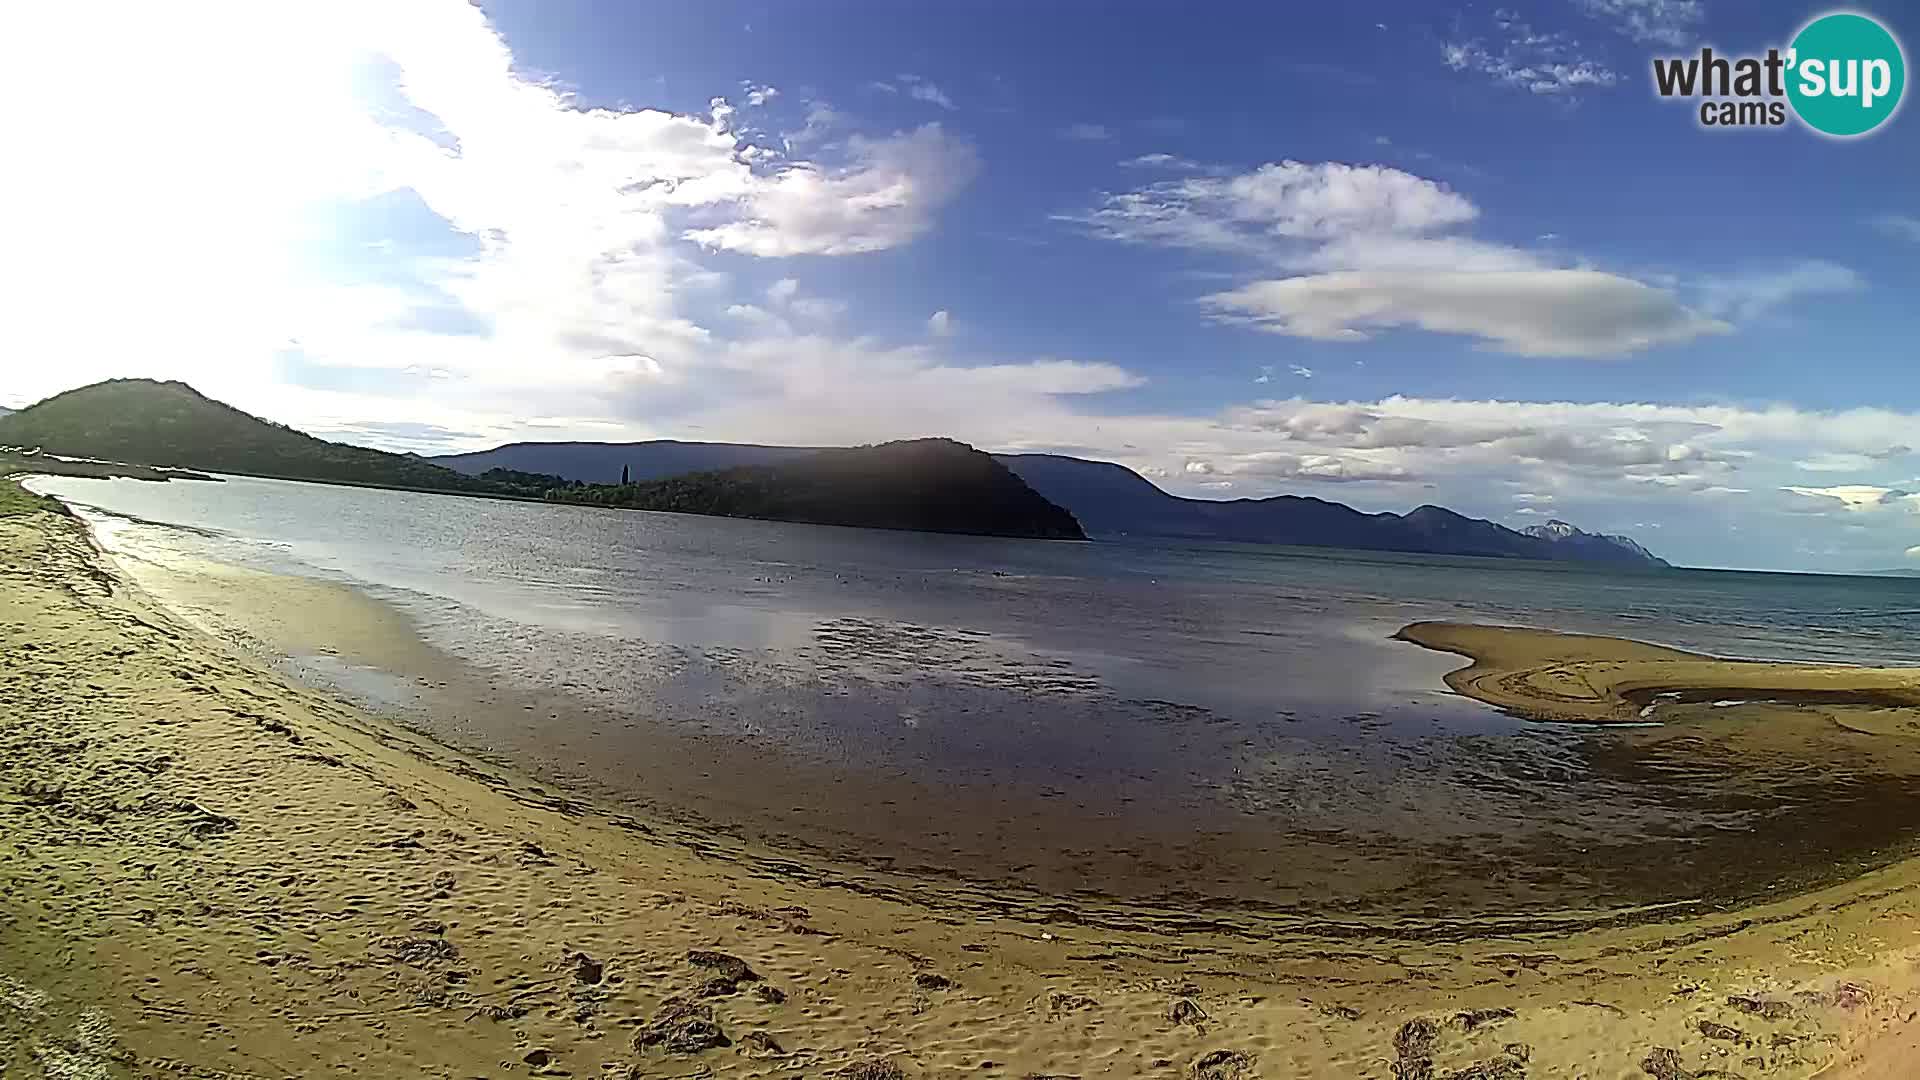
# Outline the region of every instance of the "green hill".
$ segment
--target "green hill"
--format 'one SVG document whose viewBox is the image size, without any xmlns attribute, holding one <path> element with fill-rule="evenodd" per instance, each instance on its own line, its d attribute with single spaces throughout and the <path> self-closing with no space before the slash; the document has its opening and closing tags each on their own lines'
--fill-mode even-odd
<svg viewBox="0 0 1920 1080">
<path fill-rule="evenodd" d="M 1043 497 L 993 457 L 954 440 L 934 438 L 821 451 L 780 463 L 694 473 L 637 484 L 590 485 L 557 490 L 547 496 L 552 501 L 733 517 L 922 531 L 1054 539 L 1086 539 L 1073 515 Z"/>
<path fill-rule="evenodd" d="M 482 494 L 539 496 L 563 481 L 558 478 L 497 470 L 471 477 L 415 457 L 326 441 L 256 417 L 206 397 L 184 383 L 118 378 L 65 392 L 0 418 L 0 446 L 35 447 L 48 454 L 256 476 L 361 485 Z"/>
</svg>

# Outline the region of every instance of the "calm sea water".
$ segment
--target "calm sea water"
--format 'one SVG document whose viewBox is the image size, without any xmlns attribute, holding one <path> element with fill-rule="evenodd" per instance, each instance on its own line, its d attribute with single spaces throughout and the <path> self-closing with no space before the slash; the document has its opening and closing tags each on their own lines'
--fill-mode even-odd
<svg viewBox="0 0 1920 1080">
<path fill-rule="evenodd" d="M 1638 573 L 1493 560 L 1179 543 L 1066 543 L 937 536 L 540 505 L 246 479 L 204 484 L 41 478 L 31 486 L 81 507 L 120 550 L 165 550 L 349 584 L 399 608 L 430 643 L 480 673 L 486 688 L 458 706 L 421 700 L 444 732 L 600 794 L 763 825 L 767 836 L 834 836 L 892 859 L 965 866 L 1049 887 L 1140 881 L 1140 892 L 1197 891 L 1288 902 L 1392 895 L 1432 868 L 1387 866 L 1393 844 L 1472 862 L 1493 839 L 1529 868 L 1571 844 L 1644 863 L 1662 837 L 1682 852 L 1755 816 L 1754 806 L 1694 800 L 1669 770 L 1670 789 L 1596 751 L 1592 733 L 1518 722 L 1448 693 L 1440 677 L 1462 661 L 1387 639 L 1403 623 L 1428 619 L 1473 620 L 1635 637 L 1728 656 L 1920 664 L 1920 581 L 1684 570 Z M 1657 891 L 1564 864 L 1516 875 L 1510 901 L 1535 903 L 1553 883 L 1629 903 Z M 1366 860 L 1352 857 L 1351 838 L 1373 837 Z M 381 672 L 353 685 L 378 699 Z"/>
</svg>

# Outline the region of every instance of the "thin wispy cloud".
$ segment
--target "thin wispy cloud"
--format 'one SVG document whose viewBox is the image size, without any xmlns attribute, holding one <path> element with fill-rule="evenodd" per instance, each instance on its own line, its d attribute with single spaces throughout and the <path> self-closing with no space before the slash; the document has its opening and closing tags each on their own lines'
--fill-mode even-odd
<svg viewBox="0 0 1920 1080">
<path fill-rule="evenodd" d="M 1749 320 L 1777 309 L 1801 297 L 1855 292 L 1867 287 L 1866 279 L 1853 269 L 1827 260 L 1801 259 L 1770 266 L 1744 268 L 1695 282 L 1703 310 L 1734 320 Z"/>
<path fill-rule="evenodd" d="M 1920 216 L 1897 214 L 1885 214 L 1870 219 L 1868 223 L 1886 235 L 1920 244 Z"/>
<path fill-rule="evenodd" d="M 1700 0 L 1575 0 L 1576 6 L 1588 15 L 1636 42 L 1678 47 L 1696 44 L 1707 18 L 1706 5 Z"/>
<path fill-rule="evenodd" d="M 1617 72 L 1587 50 L 1580 41 L 1567 32 L 1540 32 L 1509 10 L 1495 10 L 1487 37 L 1448 41 L 1441 44 L 1440 57 L 1450 70 L 1479 75 L 1497 84 L 1537 95 L 1566 97 L 1587 90 L 1613 87 L 1621 80 Z"/>
<path fill-rule="evenodd" d="M 1135 168 L 1158 169 L 1169 171 L 1202 171 L 1205 167 L 1190 159 L 1167 153 L 1159 152 L 1140 155 L 1120 162 L 1121 167 Z"/>
<path fill-rule="evenodd" d="M 953 110 L 957 108 L 954 102 L 942 88 L 916 75 L 910 74 L 902 74 L 897 77 L 899 85 L 910 98 L 932 104 L 944 109 Z"/>
<path fill-rule="evenodd" d="M 1112 132 L 1104 125 L 1089 123 L 1075 123 L 1060 129 L 1061 138 L 1077 141 L 1105 141 L 1112 138 Z"/>
</svg>

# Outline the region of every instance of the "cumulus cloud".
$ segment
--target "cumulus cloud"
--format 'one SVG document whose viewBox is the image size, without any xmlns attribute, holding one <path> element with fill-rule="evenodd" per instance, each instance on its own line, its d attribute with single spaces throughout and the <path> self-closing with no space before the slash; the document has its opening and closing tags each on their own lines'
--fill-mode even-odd
<svg viewBox="0 0 1920 1080">
<path fill-rule="evenodd" d="M 1350 271 L 1262 281 L 1205 297 L 1203 301 L 1223 319 L 1275 333 L 1334 341 L 1363 340 L 1379 329 L 1405 327 L 1478 337 L 1500 350 L 1528 356 L 1611 356 L 1727 330 L 1727 325 L 1683 308 L 1667 293 L 1630 279 L 1590 270 L 1527 270 L 1473 273 Z"/>
<path fill-rule="evenodd" d="M 847 141 L 852 163 L 835 169 L 808 162 L 790 163 L 741 193 L 742 217 L 716 226 L 686 230 L 684 237 L 704 246 L 765 257 L 858 254 L 905 245 L 931 228 L 934 213 L 954 197 L 978 172 L 978 156 L 969 141 L 949 135 L 935 122 L 906 133 L 876 140 L 855 135 Z"/>
<path fill-rule="evenodd" d="M 743 109 L 770 110 L 786 101 L 773 86 L 745 85 L 740 106 L 718 97 L 701 113 L 587 103 L 525 72 L 480 8 L 455 1 L 390 6 L 346 0 L 320 14 L 268 18 L 254 5 L 215 2 L 186 12 L 131 12 L 126 47 L 101 53 L 107 76 L 69 96 L 73 115 L 115 116 L 133 126 L 110 141 L 69 120 L 16 130 L 18 152 L 66 162 L 67 177 L 40 190 L 37 171 L 4 177 L 8 267 L 34 266 L 24 315 L 0 324 L 0 351 L 47 361 L 17 388 L 29 397 L 111 374 L 177 376 L 270 416 L 376 425 L 415 419 L 447 431 L 490 433 L 501 416 L 591 427 L 606 417 L 606 393 L 685 387 L 719 367 L 726 337 L 810 333 L 844 313 L 844 301 L 794 292 L 738 296 L 728 273 L 702 259 L 702 247 L 761 256 L 854 256 L 913 243 L 979 167 L 972 145 L 935 124 L 892 134 L 849 133 L 850 121 L 821 102 L 808 103 L 805 128 L 771 144 L 742 130 Z M 409 244 L 426 237 L 432 250 L 354 253 L 351 267 L 310 258 L 318 221 L 349 219 L 374 207 L 405 218 Z M 92 32 L 84 13 L 59 5 L 36 12 L 25 30 L 46 41 L 84 41 Z M 441 372 L 431 401 L 407 401 L 417 372 Z M 66 77 L 25 63 L 5 75 L 45 86 Z M 124 318 L 125 332 L 98 323 L 103 301 Z M 139 186 L 121 180 L 130 159 L 147 162 Z"/>
</svg>

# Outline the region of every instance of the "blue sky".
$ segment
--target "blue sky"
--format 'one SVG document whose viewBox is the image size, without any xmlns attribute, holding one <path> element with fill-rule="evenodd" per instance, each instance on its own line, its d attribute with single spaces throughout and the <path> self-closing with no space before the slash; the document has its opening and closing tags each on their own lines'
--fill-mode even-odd
<svg viewBox="0 0 1920 1080">
<path fill-rule="evenodd" d="M 1125 462 L 1180 494 L 1225 498 L 1301 492 L 1384 510 L 1435 502 L 1518 526 L 1560 516 L 1588 528 L 1625 531 L 1679 562 L 1776 568 L 1867 569 L 1920 562 L 1920 397 L 1912 304 L 1920 261 L 1920 138 L 1909 108 L 1868 138 L 1830 141 L 1804 128 L 1705 131 L 1690 105 L 1654 96 L 1650 57 L 1783 46 L 1821 5 L 1668 0 L 1218 6 L 1175 13 L 1155 4 L 422 2 L 411 6 L 338 3 L 280 19 L 246 4 L 143 11 L 111 47 L 68 7 L 27 17 L 44 50 L 4 77 L 53 105 L 21 116 L 35 168 L 0 182 L 15 242 L 0 267 L 20 314 L 0 330 L 0 355 L 38 358 L 0 373 L 0 404 L 14 405 L 107 374 L 179 377 L 245 408 L 337 438 L 430 453 L 523 438 L 703 438 L 822 443 L 946 433 L 992 449 L 1058 450 Z M 1885 4 L 1859 6 L 1905 35 L 1911 16 Z"/>
</svg>

